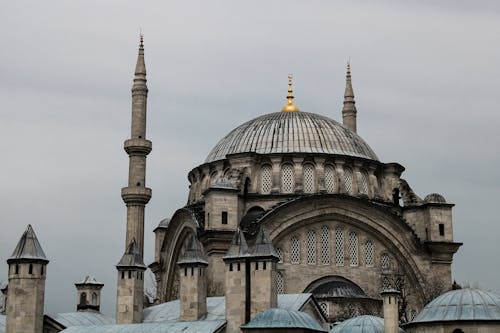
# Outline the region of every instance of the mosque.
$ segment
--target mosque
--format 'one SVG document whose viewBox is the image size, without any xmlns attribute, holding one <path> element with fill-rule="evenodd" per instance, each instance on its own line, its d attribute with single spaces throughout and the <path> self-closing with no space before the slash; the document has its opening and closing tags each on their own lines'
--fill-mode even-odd
<svg viewBox="0 0 500 333">
<path fill-rule="evenodd" d="M 147 85 L 143 42 L 141 38 L 132 91 L 131 137 L 123 143 L 129 158 L 129 184 L 120 191 L 127 210 L 125 251 L 117 265 L 117 305 L 114 319 L 100 313 L 102 283 L 90 276 L 75 284 L 78 302 L 76 311 L 56 314 L 44 313 L 45 280 L 49 262 L 31 226 L 27 227 L 9 260 L 8 285 L 4 287 L 4 313 L 0 315 L 0 333 L 104 333 L 125 332 L 243 333 L 310 332 L 437 333 L 500 332 L 500 296 L 480 289 L 462 288 L 452 282 L 451 269 L 454 255 L 462 244 L 453 240 L 452 205 L 440 194 L 417 195 L 403 177 L 404 167 L 396 162 L 383 163 L 357 132 L 357 113 L 351 79 L 351 70 L 348 63 L 341 123 L 319 114 L 300 111 L 294 100 L 291 75 L 289 77 L 287 101 L 281 111 L 262 115 L 237 127 L 222 138 L 208 154 L 203 164 L 188 172 L 189 192 L 186 205 L 160 222 L 155 230 L 155 260 L 147 266 L 143 261 L 144 237 L 144 212 L 153 192 L 146 185 L 146 160 L 153 143 L 146 138 Z M 157 297 L 151 303 L 144 297 L 144 273 L 149 267 L 156 277 Z"/>
</svg>

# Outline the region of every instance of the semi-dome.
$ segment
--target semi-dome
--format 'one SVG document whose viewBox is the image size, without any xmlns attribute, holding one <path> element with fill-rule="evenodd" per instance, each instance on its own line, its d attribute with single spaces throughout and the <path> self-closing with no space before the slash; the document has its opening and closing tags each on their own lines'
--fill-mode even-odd
<svg viewBox="0 0 500 333">
<path fill-rule="evenodd" d="M 431 193 L 424 198 L 424 201 L 428 203 L 446 203 L 446 199 L 441 194 L 435 193 Z"/>
<path fill-rule="evenodd" d="M 451 321 L 466 321 L 473 320 L 500 321 L 500 296 L 480 289 L 469 288 L 453 290 L 438 297 L 425 306 L 419 314 L 411 323 Z"/>
<path fill-rule="evenodd" d="M 380 317 L 368 315 L 362 315 L 344 321 L 337 325 L 333 327 L 330 333 L 385 333 L 384 319 Z M 403 329 L 398 329 L 399 333 L 404 333 Z"/>
<path fill-rule="evenodd" d="M 260 116 L 237 127 L 219 141 L 206 158 L 205 163 L 208 163 L 226 158 L 228 154 L 247 153 L 272 154 L 277 153 L 318 153 L 344 155 L 374 160 L 378 160 L 377 156 L 365 141 L 358 135 L 337 122 L 327 117 L 312 113 L 302 112 L 277 112 Z"/>
</svg>

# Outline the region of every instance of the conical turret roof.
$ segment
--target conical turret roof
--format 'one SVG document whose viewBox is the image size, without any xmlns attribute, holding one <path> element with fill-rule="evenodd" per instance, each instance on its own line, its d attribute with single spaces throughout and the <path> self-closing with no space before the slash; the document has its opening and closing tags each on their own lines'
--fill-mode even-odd
<svg viewBox="0 0 500 333">
<path fill-rule="evenodd" d="M 188 265 L 192 264 L 199 265 L 208 265 L 208 261 L 201 244 L 198 240 L 195 235 L 192 235 L 188 242 L 183 256 L 178 263 L 180 265 Z"/>
<path fill-rule="evenodd" d="M 20 260 L 41 261 L 48 263 L 49 261 L 46 257 L 44 252 L 41 246 L 31 225 L 28 225 L 27 228 L 21 237 L 14 251 L 11 256 L 7 261 L 9 263 L 16 260 Z"/>
<path fill-rule="evenodd" d="M 121 259 L 117 265 L 116 267 L 133 267 L 137 268 L 146 269 L 142 256 L 139 250 L 136 242 L 135 239 L 132 239 L 131 243 L 130 243 Z"/>
<path fill-rule="evenodd" d="M 252 257 L 257 258 L 265 259 L 269 259 L 278 261 L 279 257 L 273 245 L 272 244 L 266 231 L 264 228 L 260 228 L 256 239 L 254 248 L 252 253 Z"/>
<path fill-rule="evenodd" d="M 246 240 L 242 231 L 238 228 L 235 233 L 233 239 L 229 248 L 226 254 L 223 258 L 224 260 L 229 259 L 235 259 L 247 257 L 249 256 L 248 247 Z"/>
</svg>

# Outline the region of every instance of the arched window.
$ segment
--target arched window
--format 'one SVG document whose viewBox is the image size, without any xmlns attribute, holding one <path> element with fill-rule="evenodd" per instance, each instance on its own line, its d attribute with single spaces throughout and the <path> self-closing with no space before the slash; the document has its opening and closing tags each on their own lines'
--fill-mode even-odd
<svg viewBox="0 0 500 333">
<path fill-rule="evenodd" d="M 316 263 L 316 253 L 317 249 L 316 240 L 316 235 L 314 231 L 313 230 L 309 230 L 308 232 L 307 230 L 307 263 L 313 265 L 317 264 Z"/>
<path fill-rule="evenodd" d="M 389 270 L 390 268 L 390 258 L 388 254 L 386 253 L 385 253 L 381 255 L 381 261 L 380 263 L 382 270 Z"/>
<path fill-rule="evenodd" d="M 382 289 L 384 290 L 392 288 L 392 285 L 390 280 L 388 276 L 383 276 L 382 283 Z"/>
<path fill-rule="evenodd" d="M 299 264 L 300 262 L 300 244 L 298 236 L 294 235 L 292 236 L 291 237 L 291 243 L 290 260 L 292 264 Z"/>
<path fill-rule="evenodd" d="M 372 240 L 367 240 L 365 244 L 365 263 L 367 267 L 373 267 L 374 265 L 374 245 Z"/>
<path fill-rule="evenodd" d="M 96 293 L 94 291 L 92 294 L 92 305 L 96 306 L 97 304 L 97 300 L 98 302 L 97 298 L 98 298 Z"/>
<path fill-rule="evenodd" d="M 416 318 L 417 314 L 417 311 L 414 309 L 410 309 L 409 313 L 409 317 L 410 321 L 412 321 Z"/>
<path fill-rule="evenodd" d="M 87 303 L 87 297 L 85 292 L 82 292 L 80 295 L 80 300 L 79 304 L 82 305 L 88 304 Z"/>
<path fill-rule="evenodd" d="M 353 173 L 351 169 L 349 168 L 345 168 L 344 171 L 344 186 L 346 193 L 351 194 L 353 193 L 352 183 L 353 179 Z"/>
<path fill-rule="evenodd" d="M 260 182 L 261 192 L 263 194 L 268 194 L 271 192 L 272 186 L 272 169 L 270 165 L 263 165 L 261 168 L 261 172 L 260 176 L 261 180 Z"/>
<path fill-rule="evenodd" d="M 368 178 L 367 174 L 363 171 L 360 172 L 361 178 L 359 192 L 361 194 L 368 195 Z"/>
<path fill-rule="evenodd" d="M 276 290 L 278 294 L 282 294 L 284 293 L 284 289 L 285 283 L 283 274 L 279 271 L 277 271 L 275 277 L 276 275 Z"/>
<path fill-rule="evenodd" d="M 451 333 L 463 333 L 465 332 L 461 329 L 458 328 L 452 331 L 454 332 Z"/>
<path fill-rule="evenodd" d="M 358 243 L 358 237 L 356 233 L 354 232 L 350 232 L 349 235 L 349 248 L 350 262 L 350 266 L 357 266 L 359 265 L 359 261 L 358 248 L 359 250 Z"/>
<path fill-rule="evenodd" d="M 276 248 L 276 252 L 278 256 L 279 260 L 278 262 L 281 263 L 283 263 L 283 252 L 281 248 Z"/>
<path fill-rule="evenodd" d="M 309 164 L 305 164 L 303 168 L 304 184 L 304 192 L 307 193 L 314 193 L 315 186 L 314 167 L 313 165 Z"/>
<path fill-rule="evenodd" d="M 319 303 L 319 305 L 324 315 L 328 317 L 329 313 L 329 307 L 327 302 L 323 302 Z"/>
<path fill-rule="evenodd" d="M 329 193 L 334 193 L 336 189 L 336 176 L 334 167 L 330 165 L 327 165 L 324 170 L 325 176 L 325 183 L 326 191 Z"/>
<path fill-rule="evenodd" d="M 321 228 L 321 263 L 324 265 L 330 265 L 330 231 L 328 226 L 324 225 Z"/>
<path fill-rule="evenodd" d="M 344 264 L 344 234 L 342 226 L 337 226 L 335 230 L 335 262 L 337 266 L 343 266 Z"/>
<path fill-rule="evenodd" d="M 294 189 L 294 175 L 293 166 L 290 164 L 284 164 L 282 167 L 281 174 L 282 192 L 285 193 L 293 193 Z"/>
</svg>

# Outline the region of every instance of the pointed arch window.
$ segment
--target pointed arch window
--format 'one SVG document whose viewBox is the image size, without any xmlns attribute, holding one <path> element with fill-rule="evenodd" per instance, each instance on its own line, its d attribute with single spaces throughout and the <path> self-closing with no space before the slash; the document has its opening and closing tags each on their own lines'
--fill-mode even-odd
<svg viewBox="0 0 500 333">
<path fill-rule="evenodd" d="M 292 237 L 291 235 L 291 243 L 290 260 L 292 264 L 299 264 L 300 262 L 300 243 L 299 239 L 297 235 L 293 235 Z"/>
<path fill-rule="evenodd" d="M 80 300 L 79 304 L 83 305 L 87 304 L 87 297 L 85 292 L 82 292 L 80 295 Z"/>
<path fill-rule="evenodd" d="M 349 250 L 350 262 L 350 266 L 358 266 L 359 264 L 359 254 L 358 237 L 356 233 L 354 232 L 350 232 L 349 235 Z"/>
<path fill-rule="evenodd" d="M 92 295 L 92 305 L 96 306 L 97 304 L 98 296 L 97 298 L 97 293 L 93 292 Z"/>
<path fill-rule="evenodd" d="M 282 167 L 281 174 L 282 192 L 285 193 L 293 193 L 294 189 L 294 175 L 293 166 L 290 164 L 284 164 Z"/>
<path fill-rule="evenodd" d="M 372 240 L 366 240 L 365 245 L 365 263 L 367 267 L 373 267 L 374 265 L 374 244 Z"/>
<path fill-rule="evenodd" d="M 325 174 L 325 187 L 327 192 L 330 193 L 334 193 L 336 189 L 336 176 L 334 167 L 330 165 L 327 165 L 324 170 Z"/>
<path fill-rule="evenodd" d="M 344 264 L 344 234 L 343 227 L 341 226 L 337 226 L 335 230 L 335 264 L 338 266 L 343 266 Z"/>
<path fill-rule="evenodd" d="M 307 233 L 307 263 L 311 265 L 315 265 L 316 263 L 316 253 L 317 249 L 316 240 L 316 235 L 314 230 L 308 230 Z"/>
<path fill-rule="evenodd" d="M 381 263 L 380 261 L 381 269 L 384 270 L 389 270 L 390 268 L 390 260 L 391 262 L 389 255 L 387 253 L 383 253 L 381 256 Z"/>
<path fill-rule="evenodd" d="M 353 194 L 353 189 L 352 185 L 353 177 L 353 173 L 351 169 L 349 168 L 345 168 L 344 171 L 344 186 L 346 193 L 351 194 Z"/>
<path fill-rule="evenodd" d="M 360 180 L 360 184 L 359 193 L 361 194 L 368 195 L 368 178 L 367 174 L 363 171 L 361 171 L 360 174 L 361 178 Z"/>
<path fill-rule="evenodd" d="M 281 248 L 276 248 L 276 252 L 278 256 L 279 260 L 278 262 L 281 263 L 283 263 L 283 252 Z"/>
<path fill-rule="evenodd" d="M 271 192 L 272 186 L 272 170 L 271 166 L 266 164 L 261 167 L 260 180 L 261 193 L 264 194 L 268 194 Z"/>
<path fill-rule="evenodd" d="M 324 224 L 321 228 L 321 263 L 324 265 L 330 265 L 330 230 L 328 226 Z"/>
<path fill-rule="evenodd" d="M 305 164 L 303 168 L 304 182 L 304 192 L 307 193 L 314 193 L 315 183 L 314 166 L 311 164 Z"/>
<path fill-rule="evenodd" d="M 277 294 L 283 294 L 284 292 L 285 283 L 283 273 L 279 271 L 277 271 L 275 277 L 276 275 L 276 290 Z"/>
</svg>

